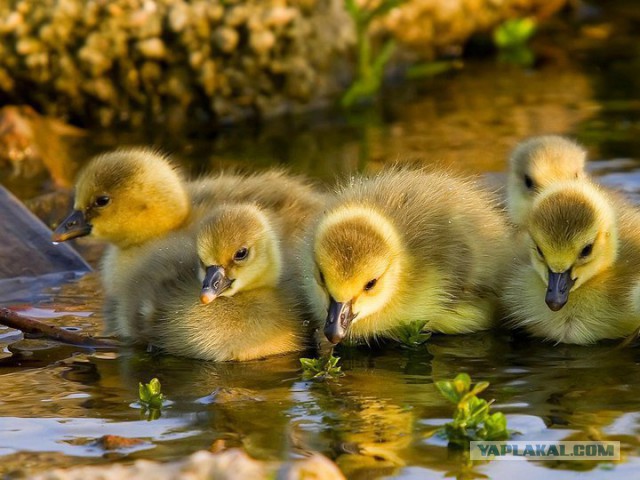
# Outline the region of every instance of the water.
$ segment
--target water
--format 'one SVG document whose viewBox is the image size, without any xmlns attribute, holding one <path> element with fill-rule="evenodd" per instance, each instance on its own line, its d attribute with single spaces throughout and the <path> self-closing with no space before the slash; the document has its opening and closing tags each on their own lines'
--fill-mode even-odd
<svg viewBox="0 0 640 480">
<path fill-rule="evenodd" d="M 344 377 L 328 383 L 303 382 L 296 355 L 240 364 L 216 364 L 128 350 L 94 352 L 35 339 L 21 340 L 16 332 L 0 327 L 0 475 L 14 476 L 61 466 L 141 459 L 177 459 L 222 440 L 229 446 L 241 446 L 253 457 L 266 460 L 292 459 L 311 449 L 333 458 L 350 478 L 440 478 L 444 477 L 545 478 L 637 478 L 640 466 L 640 352 L 607 344 L 592 347 L 558 346 L 496 333 L 454 337 L 437 336 L 416 351 L 395 347 L 342 350 Z M 595 161 L 588 168 L 601 181 L 640 201 L 639 112 L 636 96 L 640 67 L 640 49 L 624 33 L 640 16 L 620 1 L 618 9 L 605 13 L 604 23 L 613 15 L 622 33 L 604 44 L 582 37 L 570 46 L 568 57 L 547 61 L 532 71 L 497 64 L 491 59 L 468 64 L 462 72 L 389 90 L 384 104 L 349 116 L 332 112 L 213 132 L 187 127 L 170 132 L 154 126 L 148 132 L 92 131 L 81 148 L 84 155 L 122 144 L 154 143 L 184 159 L 185 168 L 194 175 L 222 167 L 257 168 L 279 164 L 326 182 L 355 171 L 376 171 L 390 161 L 436 163 L 487 176 L 493 184 L 501 182 L 508 150 L 523 136 L 545 133 L 566 133 L 585 143 Z M 468 372 L 474 380 L 492 382 L 484 397 L 496 399 L 495 408 L 505 413 L 517 440 L 604 439 L 621 441 L 624 461 L 616 464 L 596 462 L 470 462 L 429 432 L 450 417 L 451 409 L 436 391 L 433 381 L 452 378 L 459 372 Z M 26 314 L 88 333 L 99 333 L 102 324 L 100 286 L 94 273 L 76 282 L 42 291 L 22 306 Z M 170 403 L 157 420 L 149 421 L 137 404 L 137 384 L 157 376 Z M 94 441 L 106 433 L 145 439 L 144 443 L 123 451 L 105 453 Z M 24 200 L 42 190 L 41 184 L 8 183 Z M 92 248 L 88 258 L 95 263 L 100 249 Z"/>
</svg>

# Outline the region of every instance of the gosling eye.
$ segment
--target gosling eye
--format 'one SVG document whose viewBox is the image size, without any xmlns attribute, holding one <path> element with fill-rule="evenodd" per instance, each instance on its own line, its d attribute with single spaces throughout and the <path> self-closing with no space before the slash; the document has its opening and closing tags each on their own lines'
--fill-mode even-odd
<svg viewBox="0 0 640 480">
<path fill-rule="evenodd" d="M 593 243 L 590 243 L 583 248 L 580 253 L 580 258 L 585 258 L 589 256 L 592 252 L 593 248 Z"/>
<path fill-rule="evenodd" d="M 377 279 L 373 279 L 371 280 L 365 284 L 364 289 L 365 291 L 369 291 L 374 288 L 377 283 Z"/>
<path fill-rule="evenodd" d="M 525 174 L 524 177 L 524 181 L 525 187 L 529 190 L 533 190 L 535 186 L 533 181 L 531 177 L 529 175 Z"/>
<path fill-rule="evenodd" d="M 543 260 L 544 259 L 544 255 L 540 247 L 536 245 L 537 252 L 540 256 Z"/>
<path fill-rule="evenodd" d="M 96 198 L 94 202 L 94 206 L 100 208 L 107 206 L 110 202 L 111 201 L 110 197 L 105 195 L 106 196 L 100 196 Z"/>
<path fill-rule="evenodd" d="M 233 257 L 233 260 L 237 262 L 245 260 L 248 256 L 249 250 L 247 247 L 242 247 L 236 251 Z"/>
</svg>

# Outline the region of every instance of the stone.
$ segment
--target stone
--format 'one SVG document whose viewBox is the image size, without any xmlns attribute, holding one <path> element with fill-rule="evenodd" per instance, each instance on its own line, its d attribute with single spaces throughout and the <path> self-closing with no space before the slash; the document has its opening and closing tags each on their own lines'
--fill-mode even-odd
<svg viewBox="0 0 640 480">
<path fill-rule="evenodd" d="M 354 20 L 346 10 L 344 0 L 231 0 L 214 2 L 203 0 L 114 0 L 106 1 L 64 0 L 58 1 L 22 0 L 18 2 L 0 2 L 0 95 L 32 106 L 39 111 L 91 125 L 107 126 L 120 122 L 135 126 L 154 118 L 159 113 L 181 109 L 184 119 L 196 114 L 218 123 L 232 122 L 247 116 L 271 117 L 329 102 L 341 95 L 355 73 L 355 60 L 356 40 Z M 443 55 L 460 54 L 467 39 L 476 32 L 487 32 L 506 20 L 518 16 L 533 16 L 542 20 L 562 7 L 568 0 L 407 0 L 373 22 L 369 32 L 376 45 L 383 38 L 397 39 L 398 57 L 418 61 Z M 247 83 L 258 78 L 259 87 L 226 88 L 222 79 L 234 77 L 237 70 Z M 176 70 L 183 79 L 179 88 L 175 86 Z M 162 68 L 149 68 L 149 62 L 158 62 Z M 278 67 L 303 63 L 291 70 Z M 250 88 L 259 89 L 259 95 L 249 92 Z M 131 77 L 142 79 L 137 86 Z M 378 2 L 357 2 L 374 6 Z"/>
<path fill-rule="evenodd" d="M 9 192 L 4 187 L 0 186 L 0 254 L 3 260 L 0 264 L 0 306 L 10 301 L 24 300 L 24 296 L 28 297 L 30 284 L 40 288 L 48 283 L 55 284 L 91 271 L 91 268 L 75 250 L 67 244 L 54 245 L 51 241 L 51 231 Z"/>
</svg>

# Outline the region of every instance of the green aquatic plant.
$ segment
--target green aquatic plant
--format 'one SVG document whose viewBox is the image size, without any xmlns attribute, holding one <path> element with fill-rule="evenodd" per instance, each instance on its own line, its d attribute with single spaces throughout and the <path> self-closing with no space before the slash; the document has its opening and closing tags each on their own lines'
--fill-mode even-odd
<svg viewBox="0 0 640 480">
<path fill-rule="evenodd" d="M 355 0 L 345 0 L 345 7 L 355 25 L 357 46 L 357 72 L 355 80 L 341 98 L 341 105 L 346 108 L 351 107 L 359 101 L 370 98 L 378 92 L 382 84 L 385 66 L 390 59 L 395 49 L 395 41 L 391 39 L 385 41 L 378 52 L 374 54 L 369 31 L 371 23 L 377 18 L 384 16 L 392 9 L 402 4 L 405 0 L 380 0 L 374 8 L 370 5 L 374 2 L 368 1 L 362 6 Z"/>
<path fill-rule="evenodd" d="M 422 321 L 416 321 L 406 324 L 396 329 L 395 334 L 396 337 L 403 347 L 414 348 L 422 345 L 431 337 L 431 333 L 424 330 L 426 324 Z"/>
<path fill-rule="evenodd" d="M 430 61 L 416 64 L 409 67 L 406 73 L 406 78 L 411 79 L 430 78 L 455 70 L 459 70 L 464 67 L 464 63 L 460 60 L 446 60 Z"/>
<path fill-rule="evenodd" d="M 153 378 L 149 383 L 145 384 L 139 383 L 139 398 L 140 402 L 144 407 L 157 410 L 161 409 L 164 398 L 163 394 L 161 392 L 161 384 L 157 378 Z"/>
<path fill-rule="evenodd" d="M 450 445 L 466 447 L 470 441 L 484 440 L 489 441 L 505 440 L 510 436 L 505 415 L 501 412 L 490 414 L 490 408 L 492 401 L 488 402 L 476 396 L 490 386 L 488 382 L 479 382 L 472 386 L 470 376 L 462 372 L 451 381 L 436 381 L 436 386 L 444 397 L 455 405 L 452 421 L 445 424 L 438 432 L 448 440 Z"/>
<path fill-rule="evenodd" d="M 537 25 L 535 19 L 529 17 L 524 18 L 518 18 L 506 20 L 495 29 L 493 33 L 493 40 L 495 45 L 501 49 L 507 49 L 514 48 L 526 45 L 535 32 Z"/>
<path fill-rule="evenodd" d="M 303 369 L 303 377 L 306 379 L 311 379 L 324 380 L 330 378 L 336 378 L 344 375 L 340 368 L 342 367 L 337 365 L 341 357 L 334 357 L 331 353 L 331 355 L 316 359 L 308 358 L 300 358 L 300 362 Z"/>
<path fill-rule="evenodd" d="M 537 24 L 535 19 L 530 17 L 506 20 L 493 31 L 493 41 L 496 47 L 500 50 L 499 59 L 504 62 L 511 63 L 523 66 L 531 66 L 536 58 L 527 44 L 536 31 Z"/>
</svg>

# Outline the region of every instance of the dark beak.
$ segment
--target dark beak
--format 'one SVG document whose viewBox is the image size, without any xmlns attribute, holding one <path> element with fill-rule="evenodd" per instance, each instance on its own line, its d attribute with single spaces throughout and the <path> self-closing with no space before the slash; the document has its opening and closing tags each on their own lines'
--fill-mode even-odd
<svg viewBox="0 0 640 480">
<path fill-rule="evenodd" d="M 564 272 L 560 273 L 553 272 L 549 270 L 548 288 L 546 293 L 545 302 L 552 311 L 559 311 L 568 301 L 570 291 L 575 281 L 571 277 L 571 269 L 569 269 Z"/>
<path fill-rule="evenodd" d="M 52 241 L 57 242 L 63 242 L 75 238 L 85 236 L 90 234 L 92 229 L 91 225 L 87 223 L 84 213 L 78 210 L 74 210 L 68 217 L 64 219 L 60 225 L 56 228 L 52 235 Z"/>
<path fill-rule="evenodd" d="M 327 339 L 333 344 L 338 344 L 343 340 L 352 321 L 355 317 L 352 311 L 352 301 L 343 303 L 337 302 L 332 298 L 330 298 L 330 303 L 327 317 L 324 329 L 324 333 Z"/>
<path fill-rule="evenodd" d="M 215 300 L 221 294 L 232 285 L 233 281 L 226 276 L 224 267 L 216 265 L 207 267 L 200 297 L 201 303 L 208 304 Z"/>
</svg>

